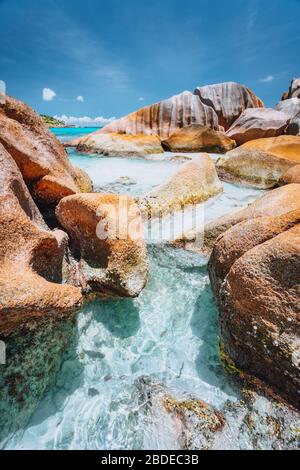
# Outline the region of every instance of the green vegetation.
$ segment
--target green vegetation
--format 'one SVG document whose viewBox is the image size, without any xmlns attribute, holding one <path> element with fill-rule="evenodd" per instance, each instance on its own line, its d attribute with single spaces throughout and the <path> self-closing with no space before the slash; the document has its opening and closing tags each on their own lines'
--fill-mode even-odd
<svg viewBox="0 0 300 470">
<path fill-rule="evenodd" d="M 65 123 L 63 121 L 56 119 L 53 117 L 46 115 L 42 115 L 41 113 L 41 116 L 45 123 L 50 127 L 61 127 L 65 126 Z"/>
</svg>

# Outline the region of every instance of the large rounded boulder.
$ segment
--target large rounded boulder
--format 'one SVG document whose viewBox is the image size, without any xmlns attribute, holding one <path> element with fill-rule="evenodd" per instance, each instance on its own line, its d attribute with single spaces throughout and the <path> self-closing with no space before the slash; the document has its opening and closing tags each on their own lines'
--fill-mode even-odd
<svg viewBox="0 0 300 470">
<path fill-rule="evenodd" d="M 237 145 L 241 145 L 249 141 L 262 138 L 275 137 L 283 134 L 288 122 L 289 117 L 283 112 L 277 110 L 266 108 L 249 108 L 243 112 L 226 133 L 227 136 L 236 141 Z"/>
<path fill-rule="evenodd" d="M 210 275 L 219 306 L 220 314 L 222 347 L 226 356 L 238 367 L 264 381 L 294 406 L 300 409 L 300 330 L 299 326 L 300 312 L 300 212 L 299 210 L 280 217 L 264 217 L 247 221 L 234 227 L 217 240 L 209 265 Z"/>
<path fill-rule="evenodd" d="M 30 322 L 37 318 L 51 315 L 57 317 L 71 313 L 81 305 L 82 297 L 80 289 L 62 284 L 62 268 L 64 253 L 67 243 L 67 235 L 58 230 L 51 232 L 44 222 L 24 183 L 22 176 L 15 162 L 0 143 L 0 162 L 1 166 L 0 179 L 0 265 L 0 335 L 5 336 L 17 331 L 20 326 Z"/>
<path fill-rule="evenodd" d="M 138 201 L 143 213 L 149 218 L 166 214 L 182 210 L 186 206 L 196 204 L 205 201 L 211 197 L 216 195 L 223 191 L 222 185 L 217 175 L 213 161 L 208 154 L 202 154 L 194 157 L 192 161 L 186 163 L 169 178 L 167 182 L 163 184 Z"/>
<path fill-rule="evenodd" d="M 223 153 L 231 150 L 236 146 L 235 141 L 225 135 L 221 132 L 201 126 L 197 124 L 193 124 L 191 125 L 177 130 L 167 139 L 162 142 L 164 149 L 173 152 L 200 152 Z"/>
<path fill-rule="evenodd" d="M 228 83 L 223 83 L 204 86 L 196 88 L 195 93 L 200 99 L 204 103 L 215 111 L 218 117 L 219 125 L 223 127 L 226 131 L 231 127 L 234 122 L 242 113 L 246 108 L 260 108 L 264 107 L 263 102 L 255 95 L 253 91 L 241 84 L 233 82 L 226 82 Z"/>
<path fill-rule="evenodd" d="M 150 154 L 158 154 L 163 153 L 163 149 L 160 140 L 157 136 L 153 135 L 138 134 L 137 135 L 110 133 L 104 133 L 100 130 L 83 137 L 67 143 L 68 146 L 77 146 L 78 151 L 88 153 L 95 153 L 111 157 L 144 157 Z"/>
<path fill-rule="evenodd" d="M 104 295 L 123 297 L 137 297 L 145 286 L 147 279 L 147 259 L 146 246 L 143 235 L 141 216 L 139 209 L 130 197 L 111 194 L 91 194 L 74 195 L 63 199 L 56 208 L 56 214 L 59 221 L 68 234 L 71 240 L 71 264 L 69 268 L 69 274 L 70 282 L 82 288 L 84 292 L 88 294 L 92 292 Z"/>
<path fill-rule="evenodd" d="M 64 147 L 47 127 L 44 123 L 41 117 L 25 104 L 7 96 L 4 103 L 0 105 L 0 142 L 14 159 L 20 170 L 26 184 L 30 186 L 31 192 L 33 197 L 39 205 L 47 206 L 57 204 L 59 200 L 68 195 L 75 194 L 81 191 L 77 183 L 78 176 L 76 171 L 70 163 Z M 89 179 L 89 187 L 92 191 L 92 184 Z"/>
<path fill-rule="evenodd" d="M 208 106 L 195 95 L 188 90 L 180 94 L 146 107 L 142 108 L 135 112 L 114 121 L 106 126 L 102 131 L 103 132 L 139 135 L 137 134 L 156 135 L 163 139 L 168 138 L 175 130 L 195 123 L 215 129 L 219 130 L 218 116 L 212 107 Z"/>
<path fill-rule="evenodd" d="M 222 156 L 216 164 L 218 173 L 221 178 L 227 181 L 231 181 L 248 185 L 264 189 L 271 188 L 277 185 L 282 176 L 292 167 L 296 165 L 300 162 L 300 138 L 293 136 L 279 136 L 281 137 L 259 139 L 248 142 Z"/>
</svg>

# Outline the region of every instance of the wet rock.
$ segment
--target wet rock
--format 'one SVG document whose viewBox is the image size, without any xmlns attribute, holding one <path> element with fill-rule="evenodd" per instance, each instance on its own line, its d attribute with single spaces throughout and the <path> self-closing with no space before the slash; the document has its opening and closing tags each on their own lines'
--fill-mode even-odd
<svg viewBox="0 0 300 470">
<path fill-rule="evenodd" d="M 218 178 L 213 161 L 208 154 L 203 154 L 194 157 L 192 161 L 186 163 L 170 177 L 168 181 L 157 188 L 143 198 L 139 200 L 139 205 L 143 213 L 150 217 L 162 214 L 164 215 L 173 211 L 178 211 L 188 205 L 202 202 L 219 193 L 223 190 L 222 186 Z"/>
<path fill-rule="evenodd" d="M 299 386 L 300 366 L 300 331 L 299 327 L 300 303 L 300 209 L 283 217 L 270 217 L 251 220 L 234 227 L 217 240 L 210 262 L 210 276 L 219 305 L 220 315 L 222 346 L 225 352 L 237 366 L 264 381 L 296 408 L 300 408 Z"/>
<path fill-rule="evenodd" d="M 289 117 L 283 112 L 268 108 L 250 108 L 245 110 L 233 124 L 227 132 L 226 135 L 236 141 L 237 145 L 241 145 L 249 141 L 262 138 L 275 137 L 283 134 L 288 122 Z"/>
<path fill-rule="evenodd" d="M 56 214 L 59 221 L 71 238 L 74 258 L 71 262 L 71 268 L 68 268 L 70 282 L 82 287 L 86 293 L 95 292 L 114 296 L 127 297 L 137 297 L 145 286 L 147 279 L 147 259 L 145 242 L 143 236 L 140 212 L 131 197 L 109 194 L 83 194 L 64 198 L 57 207 Z"/>
<path fill-rule="evenodd" d="M 127 177 L 129 176 L 125 176 L 119 178 L 111 183 L 109 183 L 103 186 L 95 188 L 96 192 L 107 193 L 116 193 L 121 194 L 128 191 L 129 190 L 133 187 L 137 185 L 137 181 L 133 178 Z"/>
<path fill-rule="evenodd" d="M 235 142 L 231 139 L 227 137 L 222 133 L 197 124 L 193 124 L 176 131 L 167 139 L 162 142 L 164 149 L 173 152 L 201 152 L 224 153 L 235 148 Z"/>
<path fill-rule="evenodd" d="M 183 400 L 178 399 L 171 395 L 161 384 L 151 377 L 141 377 L 136 382 L 136 386 L 139 393 L 139 401 L 144 410 L 145 416 L 152 415 L 152 420 L 160 419 L 164 419 L 166 427 L 161 430 L 165 433 L 172 432 L 173 445 L 177 448 L 189 450 L 206 450 L 212 448 L 216 434 L 222 431 L 225 421 L 223 414 L 196 397 L 188 397 Z"/>
<path fill-rule="evenodd" d="M 251 90 L 240 84 L 232 82 L 216 84 L 196 88 L 195 93 L 200 99 L 204 103 L 208 106 L 214 109 L 218 116 L 219 125 L 223 127 L 226 131 L 231 127 L 234 122 L 242 113 L 246 108 L 260 108 L 265 107 L 263 103 Z"/>
<path fill-rule="evenodd" d="M 61 198 L 81 191 L 80 184 L 78 186 L 78 171 L 74 170 L 68 159 L 65 149 L 43 122 L 42 118 L 38 115 L 27 105 L 10 97 L 6 97 L 4 104 L 0 105 L 0 141 L 15 161 L 21 172 L 25 182 L 29 186 L 33 197 L 38 204 L 44 206 L 48 206 L 51 204 L 57 204 Z M 82 180 L 83 171 L 80 171 L 81 175 L 80 179 Z"/>
</svg>

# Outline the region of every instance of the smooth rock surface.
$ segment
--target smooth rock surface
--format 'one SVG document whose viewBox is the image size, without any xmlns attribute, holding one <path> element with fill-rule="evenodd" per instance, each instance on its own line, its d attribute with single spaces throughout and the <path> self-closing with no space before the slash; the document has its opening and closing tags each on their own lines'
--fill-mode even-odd
<svg viewBox="0 0 300 470">
<path fill-rule="evenodd" d="M 300 162 L 300 137 L 296 136 L 291 136 L 286 135 L 277 137 L 257 139 L 243 144 L 242 149 L 251 149 L 260 150 L 282 158 L 297 162 Z"/>
<path fill-rule="evenodd" d="M 279 102 L 276 106 L 275 109 L 278 111 L 285 113 L 289 118 L 293 118 L 296 114 L 300 112 L 300 99 L 298 98 L 291 98 Z"/>
<path fill-rule="evenodd" d="M 212 247 L 219 236 L 231 227 L 243 221 L 264 216 L 279 216 L 300 209 L 300 184 L 289 184 L 287 185 L 268 192 L 251 204 L 245 209 L 240 210 L 234 213 L 229 214 L 215 220 L 205 225 L 204 232 L 204 244 L 208 247 Z"/>
<path fill-rule="evenodd" d="M 283 134 L 288 122 L 288 116 L 283 112 L 268 108 L 250 108 L 243 111 L 243 112 L 226 133 L 227 136 L 236 141 L 237 145 L 241 145 L 249 141 L 262 138 L 275 137 Z"/>
<path fill-rule="evenodd" d="M 175 130 L 195 123 L 215 129 L 219 130 L 218 118 L 214 110 L 199 100 L 199 97 L 188 91 L 149 106 L 143 108 L 120 119 L 114 121 L 103 128 L 103 132 L 117 133 L 157 135 L 162 139 L 168 138 Z"/>
<path fill-rule="evenodd" d="M 178 130 L 171 134 L 168 139 L 162 141 L 162 145 L 165 150 L 173 152 L 201 152 L 224 153 L 233 149 L 236 145 L 234 140 L 225 136 L 224 133 L 195 124 L 191 125 Z"/>
<path fill-rule="evenodd" d="M 68 142 L 68 146 L 77 146 L 78 151 L 82 152 L 103 154 L 102 155 L 114 157 L 142 157 L 151 154 L 158 154 L 163 153 L 163 149 L 160 140 L 157 136 L 140 134 L 136 135 L 132 135 L 112 133 L 104 133 L 100 130 L 76 140 L 72 142 Z"/>
<path fill-rule="evenodd" d="M 294 98 L 300 98 L 300 78 L 296 78 L 292 80 L 292 81 L 288 92 L 283 94 L 282 100 L 284 100 Z"/>
<path fill-rule="evenodd" d="M 192 161 L 186 163 L 170 177 L 168 181 L 157 188 L 143 198 L 138 201 L 143 213 L 149 217 L 160 215 L 164 215 L 171 212 L 182 210 L 185 206 L 196 204 L 220 193 L 223 189 L 216 172 L 213 161 L 208 154 L 203 154 L 194 157 Z"/>
<path fill-rule="evenodd" d="M 300 164 L 298 165 L 292 166 L 287 172 L 283 174 L 280 180 L 280 184 L 288 184 L 295 183 L 300 184 Z"/>
<path fill-rule="evenodd" d="M 283 174 L 290 168 L 295 165 L 295 161 L 284 158 L 281 158 L 261 150 L 249 149 L 244 148 L 241 146 L 223 156 L 217 161 L 216 166 L 219 177 L 223 180 L 247 185 L 263 189 L 267 189 L 272 188 L 277 185 Z"/>
<path fill-rule="evenodd" d="M 224 127 L 226 131 L 230 128 L 233 123 L 241 114 L 246 108 L 260 108 L 264 107 L 263 102 L 249 89 L 243 85 L 232 82 L 224 83 L 204 86 L 196 88 L 195 94 L 200 97 L 200 100 L 208 106 L 212 107 L 218 115 L 219 125 Z"/>
<path fill-rule="evenodd" d="M 127 297 L 137 297 L 147 283 L 147 260 L 146 247 L 143 234 L 140 212 L 133 200 L 129 197 L 110 194 L 90 194 L 72 195 L 63 199 L 56 209 L 57 218 L 69 235 L 71 239 L 74 258 L 69 274 L 70 282 L 81 287 L 87 293 L 95 292 L 112 296 Z"/>
</svg>

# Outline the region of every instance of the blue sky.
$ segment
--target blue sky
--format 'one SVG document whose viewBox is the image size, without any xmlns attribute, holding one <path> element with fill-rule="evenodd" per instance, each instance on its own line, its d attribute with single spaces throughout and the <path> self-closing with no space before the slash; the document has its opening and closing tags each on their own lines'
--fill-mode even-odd
<svg viewBox="0 0 300 470">
<path fill-rule="evenodd" d="M 237 81 L 247 85 L 270 106 L 274 105 L 288 87 L 292 78 L 300 75 L 300 0 L 104 0 L 0 0 L 0 78 L 6 82 L 8 93 L 27 102 L 40 112 L 53 115 L 107 117 L 124 115 L 144 105 L 158 101 L 185 90 L 192 90 L 197 86 L 225 81 Z"/>
</svg>

